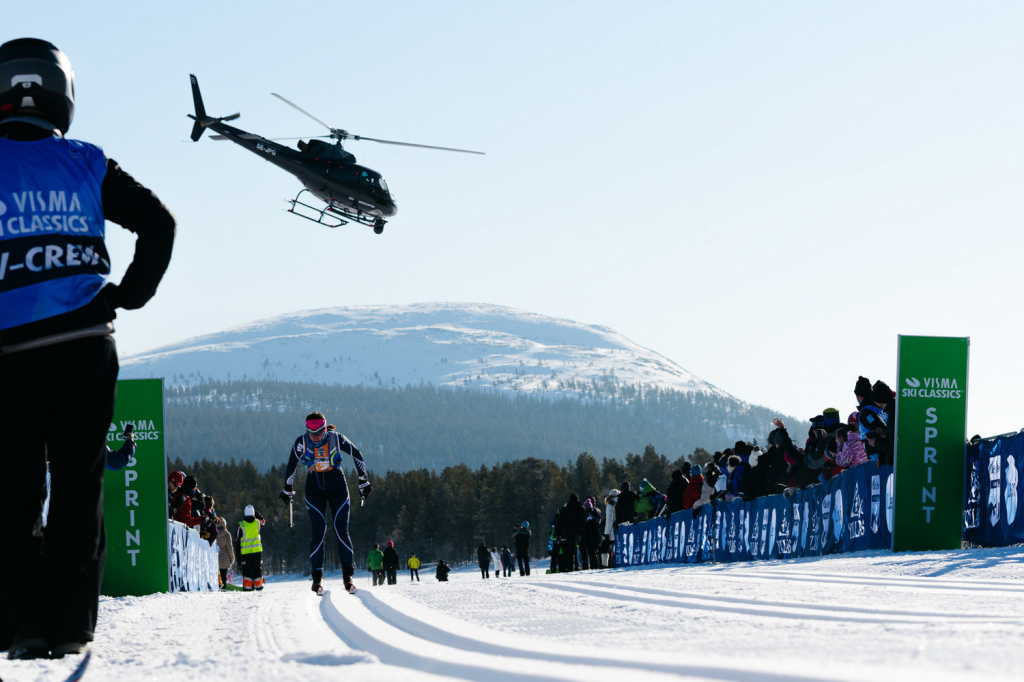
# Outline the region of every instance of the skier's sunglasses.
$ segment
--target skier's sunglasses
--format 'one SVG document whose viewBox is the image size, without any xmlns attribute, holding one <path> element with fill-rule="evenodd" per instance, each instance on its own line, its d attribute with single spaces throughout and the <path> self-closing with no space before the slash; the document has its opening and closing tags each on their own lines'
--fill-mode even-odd
<svg viewBox="0 0 1024 682">
<path fill-rule="evenodd" d="M 312 419 L 306 421 L 307 432 L 311 439 L 315 441 L 322 439 L 326 431 L 326 419 Z"/>
</svg>

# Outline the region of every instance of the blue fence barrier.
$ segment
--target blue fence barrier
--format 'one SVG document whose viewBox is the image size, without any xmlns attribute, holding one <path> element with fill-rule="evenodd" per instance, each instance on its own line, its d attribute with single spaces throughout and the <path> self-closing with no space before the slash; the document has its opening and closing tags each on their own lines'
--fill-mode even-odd
<svg viewBox="0 0 1024 682">
<path fill-rule="evenodd" d="M 207 540 L 202 539 L 197 531 L 175 521 L 168 521 L 168 536 L 170 552 L 169 561 L 169 592 L 215 590 L 219 587 L 219 568 L 218 559 L 219 549 L 215 542 L 212 546 Z"/>
<path fill-rule="evenodd" d="M 666 563 L 725 562 L 819 556 L 829 554 L 890 547 L 893 509 L 892 468 L 865 464 L 846 471 L 836 478 L 796 492 L 790 498 L 780 494 L 747 501 L 719 501 L 696 510 L 686 510 L 639 524 L 622 524 L 616 533 L 615 562 L 620 566 Z"/>
<path fill-rule="evenodd" d="M 1024 432 L 991 439 L 968 445 L 966 455 L 966 485 L 964 507 L 964 539 L 972 543 L 987 546 L 1004 546 L 1024 542 L 1024 516 L 1018 508 L 1024 482 Z"/>
</svg>

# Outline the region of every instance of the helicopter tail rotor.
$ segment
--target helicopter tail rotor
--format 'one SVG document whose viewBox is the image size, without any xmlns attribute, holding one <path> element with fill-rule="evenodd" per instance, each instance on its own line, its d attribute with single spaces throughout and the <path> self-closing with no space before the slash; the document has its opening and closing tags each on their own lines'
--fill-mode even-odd
<svg viewBox="0 0 1024 682">
<path fill-rule="evenodd" d="M 189 115 L 195 122 L 191 134 L 192 141 L 198 141 L 207 127 L 212 123 L 234 120 L 240 117 L 240 113 L 236 113 L 225 117 L 211 117 L 207 116 L 198 84 L 197 79 L 194 74 L 190 74 L 190 78 L 195 110 L 195 115 Z"/>
</svg>

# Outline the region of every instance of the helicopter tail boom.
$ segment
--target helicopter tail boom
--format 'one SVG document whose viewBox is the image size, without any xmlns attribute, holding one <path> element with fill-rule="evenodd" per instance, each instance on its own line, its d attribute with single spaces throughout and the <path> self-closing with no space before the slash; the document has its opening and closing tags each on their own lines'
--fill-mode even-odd
<svg viewBox="0 0 1024 682">
<path fill-rule="evenodd" d="M 192 141 L 198 141 L 205 130 L 204 121 L 207 118 L 197 79 L 194 74 L 190 74 L 191 87 L 192 91 L 195 109 L 194 124 L 191 135 Z"/>
</svg>

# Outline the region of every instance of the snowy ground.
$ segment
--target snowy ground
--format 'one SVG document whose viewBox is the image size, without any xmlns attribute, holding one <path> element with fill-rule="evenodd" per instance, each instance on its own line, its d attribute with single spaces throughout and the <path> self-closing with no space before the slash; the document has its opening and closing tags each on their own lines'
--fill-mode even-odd
<svg viewBox="0 0 1024 682">
<path fill-rule="evenodd" d="M 652 681 L 676 679 L 732 680 L 1021 680 L 1024 667 L 1024 549 L 1010 549 L 900 554 L 873 552 L 819 559 L 703 566 L 673 566 L 482 580 L 476 570 L 455 571 L 447 583 L 439 583 L 425 570 L 422 583 L 409 583 L 408 573 L 400 573 L 397 587 L 369 587 L 366 574 L 357 574 L 358 593 L 353 597 L 340 590 L 340 576 L 330 576 L 323 599 L 310 593 L 307 579 L 272 579 L 262 593 L 178 594 L 104 600 L 88 679 L 121 681 L 150 680 L 357 680 L 361 682 L 451 679 L 509 682 L 616 679 Z M 75 660 L 15 662 L 0 660 L 0 677 L 5 681 L 63 679 Z"/>
</svg>

